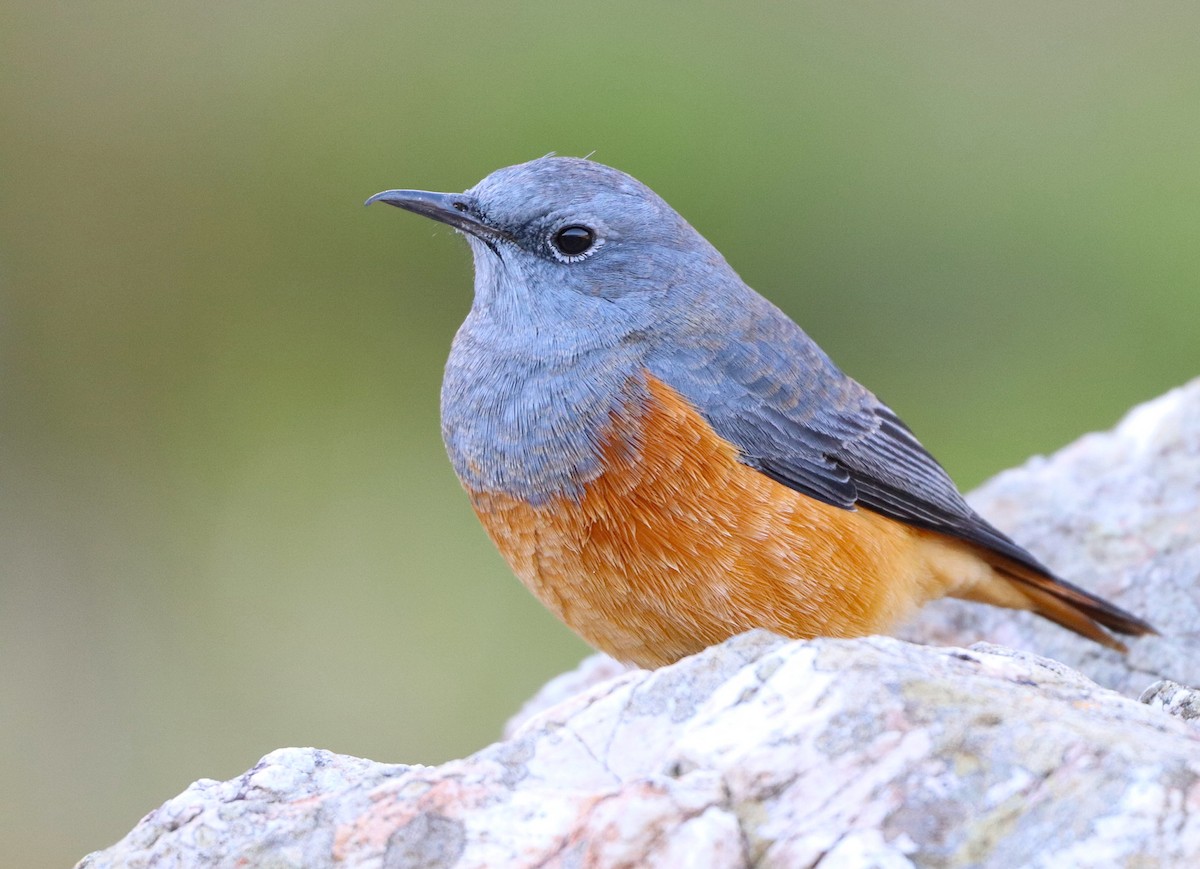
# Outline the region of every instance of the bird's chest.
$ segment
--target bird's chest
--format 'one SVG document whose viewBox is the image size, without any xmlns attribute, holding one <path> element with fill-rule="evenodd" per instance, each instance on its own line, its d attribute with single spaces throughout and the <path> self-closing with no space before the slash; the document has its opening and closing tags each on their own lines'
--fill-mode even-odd
<svg viewBox="0 0 1200 869">
<path fill-rule="evenodd" d="M 657 394 L 662 388 L 643 377 L 644 400 L 626 404 L 609 413 L 593 437 L 595 469 L 575 490 L 538 502 L 501 490 L 477 490 L 467 485 L 474 509 L 495 544 L 527 587 L 552 611 L 595 646 L 628 661 L 659 664 L 693 650 L 694 636 L 684 637 L 663 610 L 677 598 L 679 575 L 694 579 L 705 576 L 710 566 L 728 567 L 720 551 L 730 538 L 726 496 L 736 496 L 723 477 L 733 462 L 733 449 L 720 442 L 708 442 L 679 406 L 665 407 Z M 713 583 L 700 582 L 694 590 L 702 596 L 721 591 Z M 713 609 L 703 602 L 700 611 Z"/>
<path fill-rule="evenodd" d="M 442 434 L 451 462 L 462 484 L 470 493 L 497 493 L 539 506 L 561 496 L 578 497 L 586 484 L 601 474 L 601 442 L 615 417 L 640 404 L 643 385 L 636 366 L 617 353 L 544 355 L 536 358 L 456 345 L 447 364 L 442 390 Z"/>
</svg>

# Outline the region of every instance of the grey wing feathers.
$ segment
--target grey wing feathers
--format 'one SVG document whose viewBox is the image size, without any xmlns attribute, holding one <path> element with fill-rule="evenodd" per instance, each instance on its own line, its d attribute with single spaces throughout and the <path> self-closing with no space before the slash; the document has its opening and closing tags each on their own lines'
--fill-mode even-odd
<svg viewBox="0 0 1200 869">
<path fill-rule="evenodd" d="M 884 515 L 984 546 L 1039 572 L 1052 575 L 1048 569 L 1027 552 L 976 514 L 965 501 L 946 472 L 919 442 L 904 423 L 887 406 L 877 403 L 872 410 L 879 425 L 862 438 L 842 444 L 832 457 L 837 464 L 848 470 L 857 492 L 857 503 Z"/>
<path fill-rule="evenodd" d="M 778 435 L 767 438 L 751 436 L 744 425 L 724 428 L 723 436 L 732 429 L 745 462 L 781 483 L 823 501 L 848 509 L 858 505 L 895 519 L 982 545 L 1037 571 L 1049 574 L 1050 570 L 971 510 L 946 472 L 895 414 L 863 389 L 862 402 L 845 410 L 827 408 L 803 423 L 792 421 L 787 430 L 791 436 L 789 443 L 781 443 Z"/>
<path fill-rule="evenodd" d="M 772 307 L 760 309 L 753 326 L 738 340 L 673 348 L 671 355 L 652 361 L 649 370 L 688 398 L 719 434 L 739 449 L 742 462 L 784 485 L 835 506 L 851 509 L 858 505 L 899 520 L 979 544 L 1047 576 L 1049 569 L 971 510 L 946 472 L 895 414 L 860 384 L 843 374 L 797 326 Z"/>
</svg>

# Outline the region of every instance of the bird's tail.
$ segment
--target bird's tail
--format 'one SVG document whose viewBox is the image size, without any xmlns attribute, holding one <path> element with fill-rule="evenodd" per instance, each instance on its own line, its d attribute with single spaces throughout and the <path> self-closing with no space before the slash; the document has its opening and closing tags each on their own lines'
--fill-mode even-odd
<svg viewBox="0 0 1200 869">
<path fill-rule="evenodd" d="M 1123 635 L 1138 636 L 1158 633 L 1156 629 L 1145 621 L 1074 585 L 990 551 L 980 550 L 981 554 L 998 574 L 1008 580 L 1013 589 L 1029 602 L 1028 609 L 1098 643 L 1122 652 L 1127 651 L 1126 646 L 1106 632 L 1104 628 Z"/>
</svg>

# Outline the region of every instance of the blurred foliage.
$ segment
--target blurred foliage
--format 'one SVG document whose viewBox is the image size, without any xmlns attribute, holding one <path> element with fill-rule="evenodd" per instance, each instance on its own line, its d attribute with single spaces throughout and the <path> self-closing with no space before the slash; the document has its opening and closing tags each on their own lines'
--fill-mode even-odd
<svg viewBox="0 0 1200 869">
<path fill-rule="evenodd" d="M 446 229 L 360 201 L 387 186 L 462 190 L 496 167 L 548 153 L 588 154 L 632 173 L 659 191 L 719 247 L 749 282 L 783 306 L 847 369 L 894 405 L 964 485 L 1113 421 L 1129 406 L 1198 374 L 1200 207 L 1200 13 L 1194 3 L 1119 2 L 689 4 L 279 3 L 10 2 L 0 4 L 0 538 L 4 574 L 0 581 L 0 839 L 4 866 L 62 865 L 119 837 L 140 815 L 199 777 L 229 778 L 278 745 L 313 745 L 390 761 L 434 762 L 484 746 L 525 696 L 586 653 L 511 577 L 475 522 L 442 454 L 436 414 L 440 367 L 470 298 L 466 245 Z"/>
</svg>

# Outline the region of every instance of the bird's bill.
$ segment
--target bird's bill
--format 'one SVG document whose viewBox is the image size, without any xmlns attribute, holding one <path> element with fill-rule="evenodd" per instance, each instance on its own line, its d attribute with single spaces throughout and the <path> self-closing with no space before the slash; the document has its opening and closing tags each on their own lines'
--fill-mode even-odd
<svg viewBox="0 0 1200 869">
<path fill-rule="evenodd" d="M 377 193 L 366 200 L 365 205 L 382 202 L 438 221 L 487 241 L 498 239 L 511 240 L 510 234 L 488 224 L 479 215 L 475 200 L 467 195 L 403 189 L 394 189 Z"/>
</svg>

